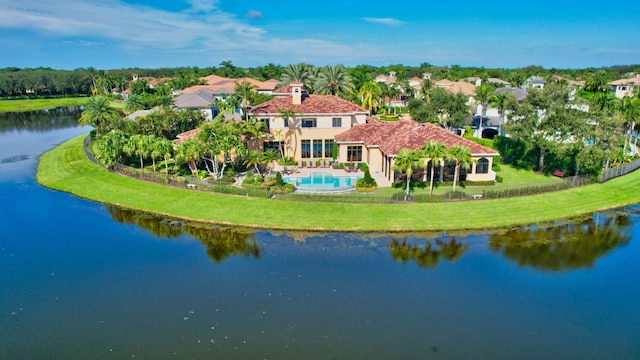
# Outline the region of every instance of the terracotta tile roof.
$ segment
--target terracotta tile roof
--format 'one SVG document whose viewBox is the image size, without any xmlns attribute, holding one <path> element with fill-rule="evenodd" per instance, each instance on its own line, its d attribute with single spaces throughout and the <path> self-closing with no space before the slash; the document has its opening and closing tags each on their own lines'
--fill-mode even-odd
<svg viewBox="0 0 640 360">
<path fill-rule="evenodd" d="M 458 82 L 453 83 L 453 85 L 449 88 L 447 90 L 452 93 L 462 93 L 462 94 L 471 96 L 475 95 L 476 91 L 476 86 L 470 83 L 462 81 L 458 81 Z"/>
<path fill-rule="evenodd" d="M 196 129 L 191 130 L 181 133 L 177 135 L 175 141 L 174 139 L 174 144 L 178 145 L 191 138 L 198 134 L 200 132 L 200 128 L 196 128 Z"/>
<path fill-rule="evenodd" d="M 214 76 L 213 74 L 208 76 L 199 78 L 200 80 L 204 80 L 205 81 L 207 85 L 212 85 L 222 80 L 226 79 L 228 79 L 223 77 L 215 75 Z"/>
<path fill-rule="evenodd" d="M 408 148 L 414 150 L 418 150 L 427 142 L 433 140 L 443 143 L 447 149 L 451 149 L 456 144 L 463 146 L 469 147 L 474 156 L 498 156 L 497 152 L 474 142 L 452 133 L 443 128 L 430 123 L 419 123 L 413 120 L 402 120 L 390 123 L 384 123 L 379 121 L 358 125 L 340 134 L 336 135 L 335 139 L 339 143 L 362 143 L 370 147 L 378 147 L 389 156 L 395 156 L 404 148 Z"/>
<path fill-rule="evenodd" d="M 609 83 L 610 85 L 619 86 L 640 86 L 640 78 L 637 77 L 635 78 L 621 79 L 613 81 Z"/>
<path fill-rule="evenodd" d="M 231 85 L 226 85 L 222 84 L 220 85 L 197 85 L 186 88 L 180 91 L 182 94 L 195 93 L 200 91 L 204 89 L 211 91 L 211 93 L 219 95 L 220 94 L 232 94 L 234 88 L 233 84 Z"/>
<path fill-rule="evenodd" d="M 303 94 L 301 105 L 293 105 L 291 96 L 280 96 L 261 104 L 254 106 L 250 111 L 251 114 L 259 115 L 260 114 L 277 114 L 279 109 L 286 109 L 293 106 L 295 112 L 301 114 L 343 114 L 368 113 L 365 109 L 348 101 L 332 95 L 307 95 Z"/>
<path fill-rule="evenodd" d="M 453 85 L 453 81 L 452 83 L 451 81 L 446 79 L 442 79 L 435 82 L 435 86 L 438 87 L 449 87 Z"/>
</svg>

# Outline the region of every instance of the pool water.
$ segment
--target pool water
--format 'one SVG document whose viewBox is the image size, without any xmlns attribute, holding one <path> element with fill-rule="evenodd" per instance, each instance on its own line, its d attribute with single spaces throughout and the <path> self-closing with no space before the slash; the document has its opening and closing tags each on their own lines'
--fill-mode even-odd
<svg viewBox="0 0 640 360">
<path fill-rule="evenodd" d="M 337 176 L 329 172 L 315 172 L 305 176 L 297 176 L 283 177 L 284 182 L 293 184 L 299 189 L 346 189 L 354 187 L 357 180 L 363 176 Z"/>
</svg>

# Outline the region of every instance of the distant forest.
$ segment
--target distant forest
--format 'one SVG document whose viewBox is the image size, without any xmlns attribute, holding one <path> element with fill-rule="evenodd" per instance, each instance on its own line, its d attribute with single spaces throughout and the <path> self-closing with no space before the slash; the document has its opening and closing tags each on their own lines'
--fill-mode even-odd
<svg viewBox="0 0 640 360">
<path fill-rule="evenodd" d="M 259 80 L 280 79 L 285 66 L 270 64 L 264 66 L 245 68 L 237 67 L 230 61 L 222 61 L 218 67 L 195 67 L 144 69 L 137 68 L 102 70 L 91 68 L 83 68 L 72 70 L 59 70 L 48 68 L 22 68 L 10 67 L 0 69 L 0 98 L 8 99 L 13 98 L 74 96 L 85 96 L 91 94 L 92 90 L 97 88 L 105 90 L 124 89 L 128 87 L 133 74 L 137 74 L 141 77 L 170 78 L 169 84 L 175 89 L 180 89 L 198 82 L 198 78 L 213 74 L 230 78 L 250 77 Z M 447 79 L 453 81 L 469 77 L 499 78 L 519 85 L 525 79 L 533 75 L 546 78 L 556 74 L 571 80 L 604 83 L 627 76 L 632 73 L 640 74 L 640 65 L 630 65 L 580 69 L 548 69 L 538 66 L 531 66 L 515 69 L 464 67 L 458 65 L 446 66 L 435 66 L 428 63 L 423 63 L 416 67 L 398 64 L 380 67 L 362 65 L 346 68 L 356 88 L 360 85 L 380 74 L 388 75 L 393 70 L 402 78 L 422 77 L 423 72 L 432 73 L 432 79 Z"/>
</svg>

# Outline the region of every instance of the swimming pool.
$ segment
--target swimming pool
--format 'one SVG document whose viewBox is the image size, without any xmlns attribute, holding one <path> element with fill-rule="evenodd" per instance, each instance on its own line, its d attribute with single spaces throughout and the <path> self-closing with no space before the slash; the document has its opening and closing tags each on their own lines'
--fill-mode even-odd
<svg viewBox="0 0 640 360">
<path fill-rule="evenodd" d="M 311 191 L 318 192 L 354 189 L 356 181 L 362 177 L 361 175 L 357 176 L 337 176 L 330 172 L 314 172 L 304 176 L 289 176 L 283 177 L 283 181 L 295 185 L 298 191 Z"/>
</svg>

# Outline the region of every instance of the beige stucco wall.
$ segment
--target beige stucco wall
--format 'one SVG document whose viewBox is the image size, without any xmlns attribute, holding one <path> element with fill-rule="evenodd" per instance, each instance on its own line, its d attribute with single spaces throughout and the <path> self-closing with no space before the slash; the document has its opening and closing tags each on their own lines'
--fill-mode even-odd
<svg viewBox="0 0 640 360">
<path fill-rule="evenodd" d="M 287 156 L 293 156 L 295 160 L 301 160 L 301 145 L 302 140 L 311 140 L 311 159 L 321 159 L 313 157 L 313 140 L 324 140 L 330 139 L 335 141 L 335 136 L 351 128 L 353 125 L 366 123 L 366 114 L 344 115 L 345 114 L 314 115 L 308 115 L 296 115 L 294 120 L 295 125 L 293 129 L 284 126 L 284 119 L 277 116 L 258 116 L 257 119 L 269 119 L 271 139 L 265 139 L 271 141 L 285 141 L 285 152 Z M 316 119 L 316 127 L 302 127 L 302 119 Z M 333 118 L 342 118 L 342 127 L 333 127 Z M 344 150 L 346 158 L 346 147 Z M 281 132 L 279 136 L 276 133 Z"/>
</svg>

